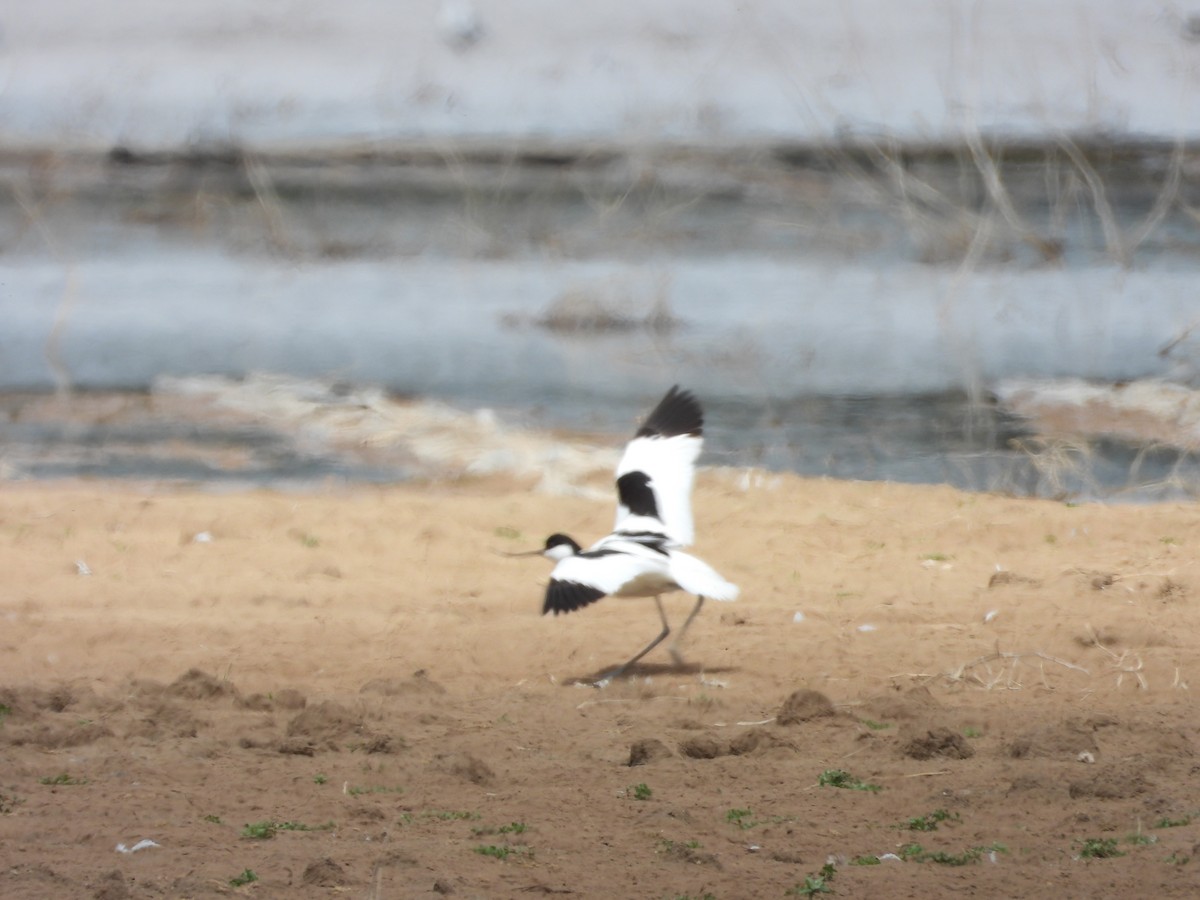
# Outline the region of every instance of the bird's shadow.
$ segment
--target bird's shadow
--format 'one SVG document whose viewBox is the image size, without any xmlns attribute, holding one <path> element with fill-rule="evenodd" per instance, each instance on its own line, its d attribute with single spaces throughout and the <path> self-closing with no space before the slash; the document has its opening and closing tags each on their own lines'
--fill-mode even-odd
<svg viewBox="0 0 1200 900">
<path fill-rule="evenodd" d="M 638 663 L 628 667 L 613 683 L 615 684 L 636 679 L 664 675 L 692 675 L 696 676 L 725 674 L 741 670 L 737 666 L 722 666 L 714 667 L 691 663 L 676 665 L 672 663 Z M 614 667 L 606 667 L 587 675 L 569 677 L 562 682 L 567 686 L 593 686 Z"/>
</svg>

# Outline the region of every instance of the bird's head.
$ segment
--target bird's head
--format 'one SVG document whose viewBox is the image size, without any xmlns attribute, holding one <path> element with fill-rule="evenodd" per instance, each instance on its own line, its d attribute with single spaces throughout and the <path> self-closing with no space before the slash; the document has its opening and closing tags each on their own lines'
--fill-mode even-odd
<svg viewBox="0 0 1200 900">
<path fill-rule="evenodd" d="M 582 549 L 579 544 L 570 537 L 561 533 L 555 533 L 547 538 L 541 555 L 555 561 L 579 554 Z"/>
<path fill-rule="evenodd" d="M 543 548 L 525 552 L 507 553 L 503 554 L 510 557 L 520 557 L 541 555 L 555 562 L 580 553 L 582 549 L 580 545 L 569 536 L 561 533 L 555 533 L 547 538 Z"/>
</svg>

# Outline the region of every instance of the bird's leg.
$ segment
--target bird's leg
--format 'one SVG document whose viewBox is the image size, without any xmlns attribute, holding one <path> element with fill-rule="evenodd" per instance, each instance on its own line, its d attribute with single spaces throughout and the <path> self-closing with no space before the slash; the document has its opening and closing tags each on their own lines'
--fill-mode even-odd
<svg viewBox="0 0 1200 900">
<path fill-rule="evenodd" d="M 620 676 L 628 667 L 637 662 L 664 640 L 670 633 L 669 625 L 660 598 L 655 596 L 655 600 L 662 623 L 662 631 L 643 649 L 628 661 L 607 673 L 594 683 L 594 687 L 601 688 L 606 687 L 612 680 Z"/>
<path fill-rule="evenodd" d="M 684 661 L 678 649 L 681 642 L 685 636 L 690 625 L 700 610 L 705 600 L 704 596 L 698 596 L 696 604 L 679 631 L 675 639 L 669 647 L 669 651 L 674 662 L 677 667 L 683 667 Z"/>
</svg>

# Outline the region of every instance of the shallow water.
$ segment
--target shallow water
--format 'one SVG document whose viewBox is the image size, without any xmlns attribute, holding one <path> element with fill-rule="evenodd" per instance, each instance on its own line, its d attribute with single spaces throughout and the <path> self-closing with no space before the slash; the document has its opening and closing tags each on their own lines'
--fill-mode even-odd
<svg viewBox="0 0 1200 900">
<path fill-rule="evenodd" d="M 1178 494 L 1195 475 L 1191 462 L 1175 453 L 1092 439 L 1048 445 L 988 401 L 988 385 L 1012 376 L 1134 379 L 1195 370 L 1200 231 L 1183 207 L 1200 201 L 1187 177 L 1167 206 L 1155 207 L 1167 177 L 1159 150 L 1098 153 L 1091 161 L 1107 187 L 1103 216 L 1080 174 L 1052 149 L 1025 148 L 1001 169 L 1012 211 L 1002 215 L 961 153 L 937 152 L 885 159 L 830 150 L 767 148 L 632 155 L 617 151 L 573 155 L 341 160 L 253 159 L 230 152 L 148 160 L 126 153 L 103 159 L 9 162 L 21 202 L 0 207 L 6 290 L 0 294 L 0 389 L 147 389 L 159 376 L 265 371 L 383 385 L 396 394 L 436 398 L 466 409 L 494 407 L 508 423 L 599 432 L 618 442 L 667 384 L 684 383 L 702 396 L 709 416 L 706 462 L 851 478 L 877 478 L 1051 495 Z M 409 477 L 408 469 L 320 459 L 243 431 L 176 431 L 146 419 L 129 432 L 10 421 L 0 425 L 10 465 L 33 477 L 81 474 L 265 481 Z M 256 461 L 235 477 L 197 454 L 163 454 L 161 445 L 215 443 L 240 448 Z"/>
</svg>

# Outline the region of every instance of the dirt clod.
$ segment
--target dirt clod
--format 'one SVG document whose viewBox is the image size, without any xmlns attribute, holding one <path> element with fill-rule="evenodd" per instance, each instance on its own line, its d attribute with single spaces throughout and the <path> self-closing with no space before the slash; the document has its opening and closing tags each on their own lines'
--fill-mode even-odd
<svg viewBox="0 0 1200 900">
<path fill-rule="evenodd" d="M 201 670 L 193 668 L 181 675 L 167 688 L 167 692 L 177 697 L 192 700 L 209 700 L 236 695 L 236 687 L 229 682 L 219 679 Z"/>
<path fill-rule="evenodd" d="M 629 760 L 627 765 L 631 767 L 645 765 L 659 759 L 670 758 L 673 754 L 667 745 L 661 740 L 654 738 L 649 738 L 636 741 L 631 745 Z"/>
<path fill-rule="evenodd" d="M 301 879 L 304 884 L 332 888 L 343 887 L 349 884 L 350 880 L 343 867 L 331 858 L 326 857 L 309 863 L 304 870 Z"/>
<path fill-rule="evenodd" d="M 680 743 L 679 748 L 681 754 L 686 757 L 694 759 L 713 759 L 729 753 L 728 744 L 717 740 L 707 735 L 699 735 L 688 738 Z"/>
<path fill-rule="evenodd" d="M 817 718 L 835 715 L 834 706 L 827 696 L 817 691 L 809 689 L 798 689 L 789 696 L 782 706 L 777 716 L 778 723 L 782 725 L 794 725 Z"/>
<path fill-rule="evenodd" d="M 902 754 L 913 759 L 924 760 L 939 757 L 954 759 L 966 759 L 972 757 L 976 752 L 963 735 L 941 726 L 935 726 L 908 740 L 901 748 Z"/>
</svg>

